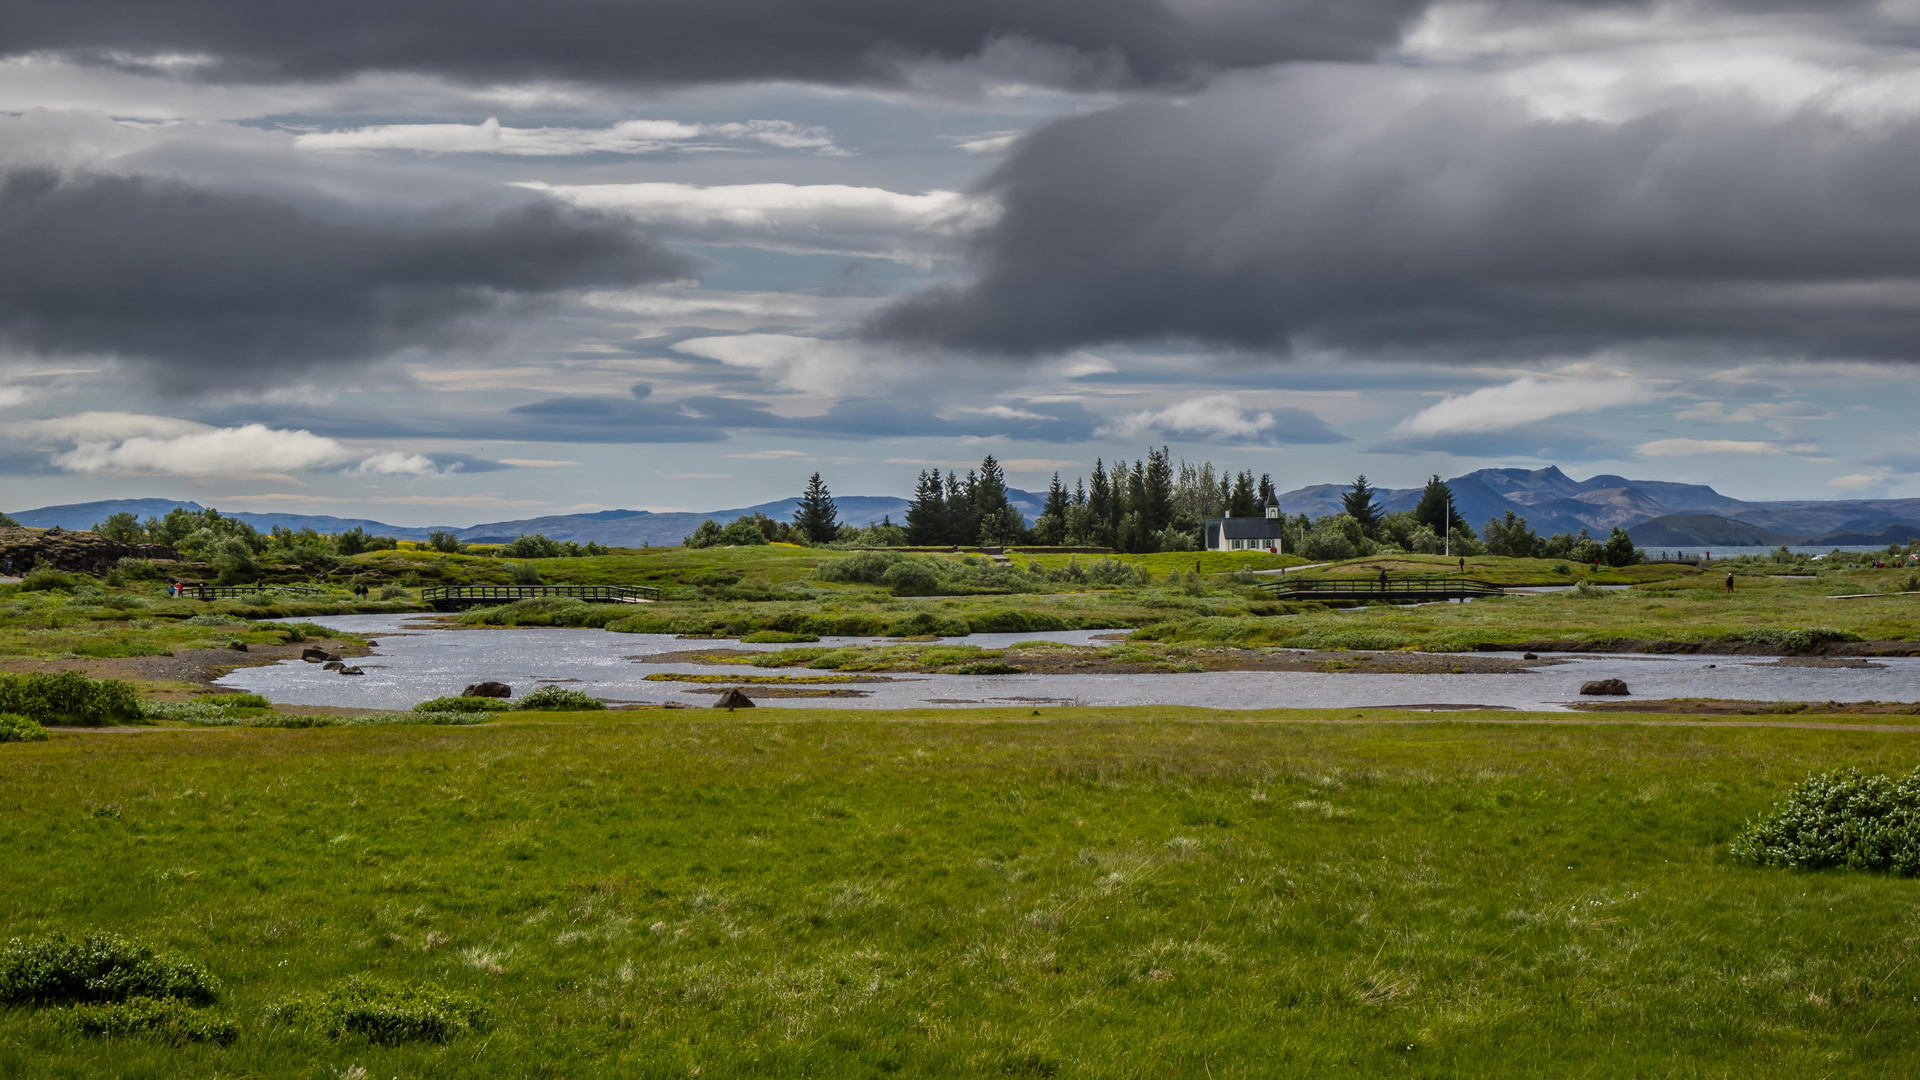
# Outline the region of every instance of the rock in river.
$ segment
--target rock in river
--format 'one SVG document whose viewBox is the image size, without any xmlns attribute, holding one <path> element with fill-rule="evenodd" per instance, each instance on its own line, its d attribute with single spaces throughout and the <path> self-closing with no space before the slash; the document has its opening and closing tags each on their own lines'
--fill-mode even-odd
<svg viewBox="0 0 1920 1080">
<path fill-rule="evenodd" d="M 1630 692 L 1624 681 L 1616 678 L 1609 678 L 1586 682 L 1581 687 L 1579 693 L 1583 695 L 1614 696 L 1627 696 Z"/>
<path fill-rule="evenodd" d="M 495 681 L 485 681 L 465 687 L 460 696 L 465 697 L 476 697 L 506 699 L 511 697 L 511 687 L 507 684 Z"/>
</svg>

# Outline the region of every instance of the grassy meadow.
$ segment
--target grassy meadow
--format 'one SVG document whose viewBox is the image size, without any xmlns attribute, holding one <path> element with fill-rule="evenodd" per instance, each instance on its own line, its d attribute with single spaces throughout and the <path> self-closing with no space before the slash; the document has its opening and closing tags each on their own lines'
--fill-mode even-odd
<svg viewBox="0 0 1920 1080">
<path fill-rule="evenodd" d="M 1221 715 L 1197 710 L 1003 710 L 914 715 L 757 710 L 752 714 L 597 714 L 450 728 L 159 731 L 0 745 L 0 899 L 10 935 L 109 930 L 197 960 L 225 987 L 211 1011 L 239 1033 L 229 1046 L 84 1036 L 57 1008 L 0 1010 L 0 1077 L 1151 1076 L 1902 1076 L 1920 1050 L 1920 917 L 1912 881 L 1865 873 L 1762 870 L 1731 861 L 1727 841 L 1808 772 L 1846 765 L 1902 773 L 1920 762 L 1920 746 L 1903 733 L 1710 727 L 1510 725 L 1382 713 Z M 485 1032 L 388 1046 L 276 1022 L 274 1005 L 353 975 L 429 982 L 479 1001 L 493 1018 Z"/>
<path fill-rule="evenodd" d="M 1586 585 L 1584 591 L 1514 595 L 1469 604 L 1331 609 L 1316 603 L 1281 600 L 1260 585 L 1276 576 L 1253 572 L 1300 566 L 1299 558 L 1255 552 L 1100 556 L 1012 555 L 1010 566 L 996 566 L 983 556 L 916 553 L 906 559 L 938 570 L 911 589 L 887 579 L 837 572 L 834 565 L 869 556 L 830 549 L 771 545 L 751 547 L 626 549 L 602 556 L 521 561 L 408 548 L 354 555 L 324 597 L 279 593 L 210 602 L 166 598 L 163 582 L 73 576 L 60 588 L 0 585 L 0 658 L 108 658 L 170 655 L 177 650 L 279 641 L 261 620 L 349 613 L 421 611 L 418 590 L 426 585 L 509 581 L 515 565 L 531 565 L 546 583 L 651 584 L 663 590 L 660 603 L 632 606 L 539 601 L 468 613 L 475 624 L 595 626 L 620 631 L 732 637 L 751 634 L 889 636 L 1100 629 L 1139 630 L 1143 642 L 1317 648 L 1460 650 L 1491 644 L 1550 640 L 1752 642 L 1796 648 L 1826 640 L 1912 640 L 1920 607 L 1914 572 L 1834 567 L 1806 577 L 1782 577 L 1771 563 L 1718 564 L 1710 570 L 1671 564 L 1593 568 L 1544 559 L 1469 558 L 1467 574 L 1507 585 Z M 1458 573 L 1458 562 L 1436 556 L 1396 555 L 1297 569 L 1307 577 L 1437 576 Z M 369 585 L 370 597 L 356 601 L 346 589 L 351 582 Z M 1737 574 L 1734 593 L 1722 592 L 1726 572 Z"/>
</svg>

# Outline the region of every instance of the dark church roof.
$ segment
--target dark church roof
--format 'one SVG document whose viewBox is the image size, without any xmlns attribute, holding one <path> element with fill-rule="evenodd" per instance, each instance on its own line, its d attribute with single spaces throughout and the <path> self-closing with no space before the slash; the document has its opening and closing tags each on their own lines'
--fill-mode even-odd
<svg viewBox="0 0 1920 1080">
<path fill-rule="evenodd" d="M 1279 540 L 1283 535 L 1284 519 L 1259 517 L 1236 517 L 1221 519 L 1209 519 L 1205 524 L 1206 537 L 1205 546 L 1210 549 L 1216 548 L 1222 540 L 1251 540 L 1262 541 Z"/>
</svg>

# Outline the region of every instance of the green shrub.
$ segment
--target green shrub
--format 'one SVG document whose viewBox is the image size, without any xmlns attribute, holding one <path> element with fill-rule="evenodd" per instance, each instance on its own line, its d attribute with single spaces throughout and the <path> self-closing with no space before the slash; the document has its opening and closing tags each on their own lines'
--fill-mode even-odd
<svg viewBox="0 0 1920 1080">
<path fill-rule="evenodd" d="M 414 706 L 412 711 L 419 713 L 453 712 L 467 713 L 510 710 L 514 706 L 506 700 L 491 698 L 460 696 L 447 696 L 424 701 Z"/>
<path fill-rule="evenodd" d="M 1067 619 L 1048 613 L 1025 611 L 1003 610 L 984 612 L 967 618 L 967 626 L 971 633 L 1025 633 L 1074 629 L 1073 624 Z"/>
<path fill-rule="evenodd" d="M 336 1039 L 358 1034 L 377 1044 L 390 1046 L 412 1041 L 444 1042 L 461 1033 L 485 1030 L 490 1020 L 486 1009 L 477 999 L 428 983 L 402 983 L 353 976 L 328 990 L 295 996 L 269 1007 L 269 1017 L 282 1023 L 312 1027 Z"/>
<path fill-rule="evenodd" d="M 0 674 L 0 711 L 25 715 L 43 724 L 93 726 L 140 720 L 143 714 L 140 704 L 129 683 L 112 680 L 93 680 L 72 671 L 49 673 Z"/>
<path fill-rule="evenodd" d="M 46 730 L 42 725 L 27 717 L 13 713 L 0 713 L 0 743 L 15 742 L 45 741 L 48 737 Z"/>
<path fill-rule="evenodd" d="M 820 640 L 819 635 L 810 633 L 797 633 L 774 630 L 761 630 L 743 636 L 739 639 L 744 643 L 767 643 L 788 644 L 816 642 Z"/>
<path fill-rule="evenodd" d="M 1024 673 L 1025 669 L 996 660 L 983 660 L 937 669 L 942 673 L 960 675 L 995 675 Z"/>
<path fill-rule="evenodd" d="M 138 580 L 157 580 L 164 575 L 150 560 L 134 557 L 121 557 L 114 566 L 123 577 Z"/>
<path fill-rule="evenodd" d="M 584 711 L 603 710 L 607 707 L 604 702 L 579 690 L 551 685 L 536 690 L 519 700 L 513 707 L 518 710 L 567 711 Z"/>
<path fill-rule="evenodd" d="M 225 1046 L 238 1037 L 238 1028 L 231 1020 L 197 1011 L 177 1000 L 139 997 L 111 1004 L 77 1006 L 69 1016 L 80 1033 L 96 1037 L 117 1038 L 139 1037 L 178 1047 L 191 1042 L 208 1042 Z"/>
<path fill-rule="evenodd" d="M 616 610 L 623 605 L 589 604 L 572 597 L 532 597 L 496 607 L 471 610 L 461 617 L 461 623 L 471 625 L 598 627 L 621 618 L 623 613 Z"/>
<path fill-rule="evenodd" d="M 1821 644 L 1829 642 L 1861 641 L 1858 633 L 1831 628 L 1816 627 L 1794 628 L 1769 627 L 1739 631 L 1729 639 L 1768 645 L 1789 653 L 1810 653 Z"/>
<path fill-rule="evenodd" d="M 206 693 L 193 698 L 193 702 L 210 704 L 226 710 L 269 709 L 273 707 L 271 702 L 260 694 L 248 693 L 231 694 L 227 693 Z"/>
<path fill-rule="evenodd" d="M 49 567 L 41 566 L 29 571 L 18 586 L 21 591 L 44 591 L 72 588 L 79 580 L 85 580 L 76 575 L 71 575 Z"/>
<path fill-rule="evenodd" d="M 929 612 L 920 612 L 908 618 L 889 625 L 885 631 L 886 635 L 895 637 L 948 636 L 967 636 L 970 632 L 970 624 L 957 618 L 939 616 Z"/>
<path fill-rule="evenodd" d="M 158 952 L 149 946 L 104 933 L 88 933 L 78 943 L 61 934 L 11 940 L 0 954 L 0 1005 L 41 1005 L 124 1002 L 134 998 L 175 999 L 197 1005 L 209 1004 L 219 996 L 218 982 L 200 966 L 174 954 Z"/>
<path fill-rule="evenodd" d="M 1900 778 L 1848 769 L 1809 777 L 1791 789 L 1785 802 L 1756 821 L 1751 821 L 1729 848 L 1733 857 L 1760 865 L 1813 870 L 1834 867 L 1891 872 L 1905 877 L 1920 874 L 1920 768 Z"/>
<path fill-rule="evenodd" d="M 380 600 L 392 600 L 405 598 L 407 589 L 397 584 L 390 583 L 385 585 L 380 589 L 379 596 Z"/>
</svg>

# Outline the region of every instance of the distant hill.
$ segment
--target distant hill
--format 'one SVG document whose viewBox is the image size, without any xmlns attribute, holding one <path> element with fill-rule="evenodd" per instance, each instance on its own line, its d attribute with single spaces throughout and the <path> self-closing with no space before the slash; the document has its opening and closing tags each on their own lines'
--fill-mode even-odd
<svg viewBox="0 0 1920 1080">
<path fill-rule="evenodd" d="M 1512 510 L 1542 536 L 1583 530 L 1602 538 L 1614 527 L 1626 528 L 1641 546 L 1824 544 L 1855 546 L 1904 542 L 1920 533 L 1920 499 L 1750 502 L 1723 496 L 1709 486 L 1601 475 L 1579 482 L 1555 467 L 1482 469 L 1448 480 L 1460 515 L 1476 530 Z M 705 519 L 723 523 L 757 512 L 778 520 L 790 520 L 799 500 L 795 497 L 746 507 L 702 512 L 601 511 L 482 523 L 470 526 L 406 527 L 365 519 L 299 514 L 235 512 L 229 515 L 265 531 L 276 525 L 332 533 L 354 528 L 404 539 L 424 539 L 433 528 L 445 528 L 467 542 L 496 542 L 535 532 L 560 540 L 592 541 L 611 546 L 676 545 Z M 117 512 L 159 517 L 178 505 L 198 511 L 197 502 L 135 498 L 55 506 L 11 513 L 25 525 L 85 529 Z M 1287 514 L 1316 518 L 1341 512 L 1346 484 L 1316 484 L 1279 494 L 1278 503 Z M 895 496 L 837 496 L 841 520 L 860 527 L 888 518 L 903 524 L 909 499 Z M 1413 509 L 1423 488 L 1380 489 L 1377 499 L 1388 512 Z M 1044 494 L 1009 488 L 1009 498 L 1031 524 L 1043 509 Z"/>
<path fill-rule="evenodd" d="M 524 534 L 540 533 L 556 540 L 632 547 L 676 545 L 708 518 L 722 525 L 757 512 L 779 521 L 790 521 L 800 501 L 797 497 L 747 507 L 707 512 L 656 512 L 637 510 L 615 510 L 485 523 L 458 530 L 457 535 L 465 542 L 502 542 Z M 890 496 L 834 496 L 840 521 L 862 527 L 890 517 L 895 524 L 903 523 L 908 500 Z"/>
<path fill-rule="evenodd" d="M 1775 533 L 1743 521 L 1712 515 L 1666 515 L 1636 524 L 1626 531 L 1640 547 L 1678 547 L 1717 545 L 1732 547 L 1794 545 L 1800 543 L 1799 539 Z"/>
<path fill-rule="evenodd" d="M 23 525 L 39 528 L 59 527 L 68 530 L 83 531 L 119 512 L 131 512 L 143 522 L 150 517 L 163 517 L 177 507 L 197 512 L 205 508 L 193 501 L 157 499 L 128 499 L 53 506 L 8 514 Z M 359 527 L 371 534 L 390 536 L 400 539 L 425 539 L 433 529 L 453 529 L 451 526 L 403 527 L 372 520 L 319 515 L 222 511 L 222 515 L 243 521 L 264 532 L 278 526 L 293 529 L 312 528 L 321 533 L 337 533 Z"/>
<path fill-rule="evenodd" d="M 1882 546 L 1892 544 L 1903 545 L 1920 537 L 1920 529 L 1911 524 L 1894 524 L 1874 532 L 1841 530 L 1815 537 L 1803 542 L 1807 545 L 1862 546 Z"/>
</svg>

